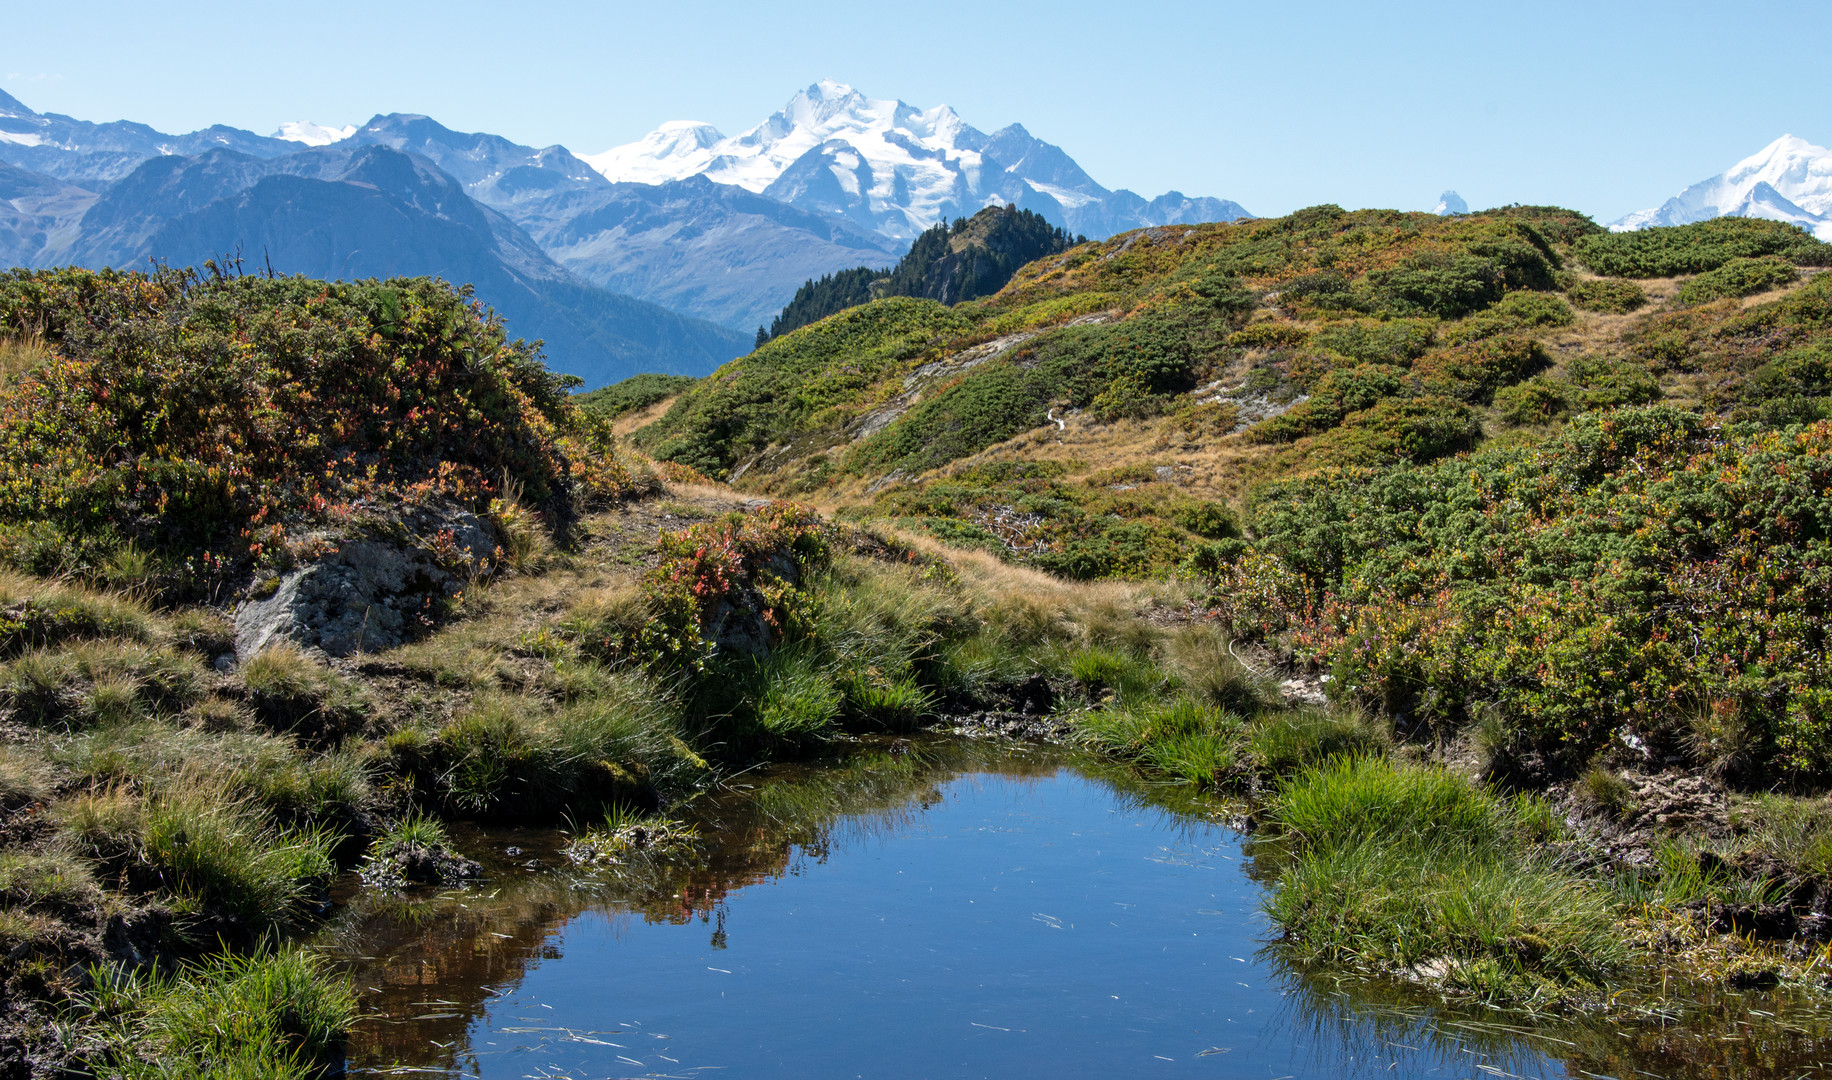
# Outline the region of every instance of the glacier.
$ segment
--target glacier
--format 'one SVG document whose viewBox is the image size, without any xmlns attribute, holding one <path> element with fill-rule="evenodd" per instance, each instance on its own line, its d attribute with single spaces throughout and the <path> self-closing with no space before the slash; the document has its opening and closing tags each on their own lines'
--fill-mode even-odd
<svg viewBox="0 0 1832 1080">
<path fill-rule="evenodd" d="M 340 127 L 331 127 L 308 121 L 290 121 L 281 124 L 270 138 L 300 143 L 310 147 L 322 147 L 347 139 L 358 130 L 357 125 L 347 125 Z"/>
<path fill-rule="evenodd" d="M 888 237 L 907 241 L 939 222 L 968 215 L 987 205 L 1013 204 L 1036 211 L 1060 226 L 1097 237 L 1144 226 L 1231 220 L 1251 216 L 1237 204 L 1220 199 L 1189 199 L 1176 192 L 1149 202 L 1127 191 L 1109 191 L 1094 181 L 1066 153 L 1014 124 L 989 135 L 976 129 L 945 104 L 922 110 L 899 100 L 871 98 L 845 83 L 826 78 L 795 93 L 781 109 L 741 135 L 725 136 L 708 123 L 669 121 L 637 141 L 581 158 L 611 182 L 665 183 L 700 176 L 814 211 L 836 214 Z"/>
<path fill-rule="evenodd" d="M 1657 207 L 1631 213 L 1608 225 L 1614 231 L 1631 231 L 1648 227 L 1686 224 L 1722 216 L 1756 217 L 1789 222 L 1802 226 L 1822 241 L 1832 242 L 1832 151 L 1787 133 L 1723 173 L 1689 186 Z"/>
</svg>

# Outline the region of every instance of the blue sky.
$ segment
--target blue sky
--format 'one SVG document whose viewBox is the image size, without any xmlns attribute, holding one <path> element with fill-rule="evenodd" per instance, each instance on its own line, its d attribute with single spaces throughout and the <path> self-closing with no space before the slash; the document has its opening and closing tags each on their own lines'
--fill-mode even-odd
<svg viewBox="0 0 1832 1080">
<path fill-rule="evenodd" d="M 1605 219 L 1657 203 L 1683 186 L 1722 170 L 1785 132 L 1832 144 L 1832 111 L 1821 83 L 1832 3 L 1259 4 L 1058 0 L 1051 4 L 677 3 L 320 3 L 289 6 L 205 1 L 176 5 L 81 3 L 15 5 L 0 41 L 0 86 L 33 108 L 95 120 L 132 119 L 177 132 L 221 122 L 266 133 L 288 119 L 359 123 L 378 112 L 425 112 L 449 126 L 592 153 L 635 138 L 665 119 L 705 119 L 731 135 L 755 124 L 806 83 L 828 76 L 924 107 L 945 101 L 984 131 L 1015 121 L 1067 150 L 1101 183 L 1154 195 L 1168 189 L 1231 198 L 1263 216 L 1329 200 L 1349 206 L 1429 207 L 1443 188 L 1457 188 L 1474 208 L 1513 201 L 1564 204 Z"/>
</svg>

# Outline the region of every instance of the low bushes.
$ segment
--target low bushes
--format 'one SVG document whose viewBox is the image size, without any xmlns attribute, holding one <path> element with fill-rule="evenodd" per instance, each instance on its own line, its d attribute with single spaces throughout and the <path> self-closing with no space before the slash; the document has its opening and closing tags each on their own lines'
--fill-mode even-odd
<svg viewBox="0 0 1832 1080">
<path fill-rule="evenodd" d="M 1732 259 L 1715 269 L 1702 273 L 1681 285 L 1675 298 L 1682 304 L 1698 304 L 1720 299 L 1746 297 L 1792 283 L 1798 278 L 1798 273 L 1790 260 L 1776 256 Z"/>
<path fill-rule="evenodd" d="M 1497 389 L 1518 382 L 1548 366 L 1550 361 L 1542 346 L 1531 338 L 1509 335 L 1481 339 L 1430 353 L 1414 362 L 1410 376 L 1424 393 L 1442 395 L 1466 402 L 1487 404 Z"/>
<path fill-rule="evenodd" d="M 1821 243 L 1797 225 L 1756 218 L 1726 216 L 1686 225 L 1613 233 L 1596 233 L 1577 240 L 1571 245 L 1574 258 L 1605 277 L 1642 278 L 1669 277 L 1713 271 L 1736 259 L 1778 256 L 1800 265 L 1832 266 L 1832 245 Z"/>
<path fill-rule="evenodd" d="M 1371 407 L 1347 415 L 1338 427 L 1317 436 L 1291 458 L 1296 462 L 1374 465 L 1402 462 L 1424 463 L 1473 448 L 1482 433 L 1480 421 L 1464 403 L 1442 395 L 1384 398 Z"/>
<path fill-rule="evenodd" d="M 1561 377 L 1539 376 L 1497 391 L 1494 401 L 1502 421 L 1514 425 L 1540 424 L 1581 412 L 1652 403 L 1661 399 L 1659 382 L 1641 364 L 1602 357 L 1579 357 L 1567 363 Z"/>
<path fill-rule="evenodd" d="M 1267 486 L 1253 504 L 1259 552 L 1224 570 L 1213 600 L 1218 616 L 1244 634 L 1270 634 L 1312 663 L 1333 668 L 1336 692 L 1411 723 L 1455 727 L 1492 710 L 1512 733 L 1499 752 L 1510 767 L 1577 769 L 1618 730 L 1655 740 L 1702 706 L 1738 718 L 1757 769 L 1798 776 L 1832 773 L 1829 708 L 1817 631 L 1832 605 L 1825 586 L 1823 537 L 1832 526 L 1832 426 L 1734 433 L 1680 410 L 1655 406 L 1585 414 L 1535 450 L 1494 450 L 1452 463 L 1369 472 L 1344 468 Z"/>
<path fill-rule="evenodd" d="M 53 355 L 0 392 L 0 547 L 35 570 L 74 572 L 97 578 L 138 578 L 172 599 L 194 599 L 261 566 L 283 565 L 304 532 L 337 522 L 359 502 L 442 497 L 481 511 L 498 484 L 514 480 L 537 505 L 562 510 L 620 490 L 628 481 L 599 428 L 580 417 L 565 396 L 568 380 L 547 370 L 525 343 L 509 341 L 500 321 L 472 307 L 468 293 L 428 279 L 329 283 L 300 278 L 204 277 L 176 269 L 136 275 L 68 269 L 0 274 L 0 333 L 41 327 Z"/>
<path fill-rule="evenodd" d="M 1633 281 L 1614 278 L 1581 279 L 1572 284 L 1566 294 L 1571 304 L 1582 310 L 1608 314 L 1627 314 L 1647 304 L 1646 292 Z"/>
</svg>

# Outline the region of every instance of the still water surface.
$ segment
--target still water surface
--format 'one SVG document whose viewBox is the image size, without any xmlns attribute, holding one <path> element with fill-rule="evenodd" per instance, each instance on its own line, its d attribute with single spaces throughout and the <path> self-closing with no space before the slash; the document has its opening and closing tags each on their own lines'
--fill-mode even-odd
<svg viewBox="0 0 1832 1080">
<path fill-rule="evenodd" d="M 1529 1024 L 1496 1013 L 1460 1014 L 1290 973 L 1271 951 L 1241 835 L 1219 823 L 1219 811 L 1050 750 L 933 739 L 901 754 L 866 753 L 849 763 L 747 774 L 742 785 L 686 807 L 706 841 L 698 858 L 590 874 L 565 867 L 552 832 L 473 832 L 464 839 L 492 870 L 485 885 L 408 899 L 357 895 L 323 942 L 355 972 L 366 1012 L 350 1047 L 350 1074 L 509 1077 L 1176 1077 L 1817 1075 L 1818 1029 L 1768 1032 L 1756 1059 L 1691 1060 L 1687 1046 L 1737 1037 L 1737 1016 L 1772 999 L 1720 1002 L 1684 1036 Z"/>
</svg>

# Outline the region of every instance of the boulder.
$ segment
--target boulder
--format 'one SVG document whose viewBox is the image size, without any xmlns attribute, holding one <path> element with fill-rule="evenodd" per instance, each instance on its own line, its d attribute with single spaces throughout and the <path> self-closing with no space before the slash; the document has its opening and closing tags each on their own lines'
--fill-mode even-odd
<svg viewBox="0 0 1832 1080">
<path fill-rule="evenodd" d="M 401 645 L 429 627 L 468 583 L 472 573 L 492 562 L 498 546 L 490 524 L 473 513 L 449 507 L 416 507 L 397 516 L 377 517 L 345 534 L 306 537 L 306 546 L 324 553 L 268 582 L 269 592 L 246 599 L 235 611 L 235 651 L 239 663 L 269 645 L 287 640 L 310 652 L 336 657 Z"/>
</svg>

